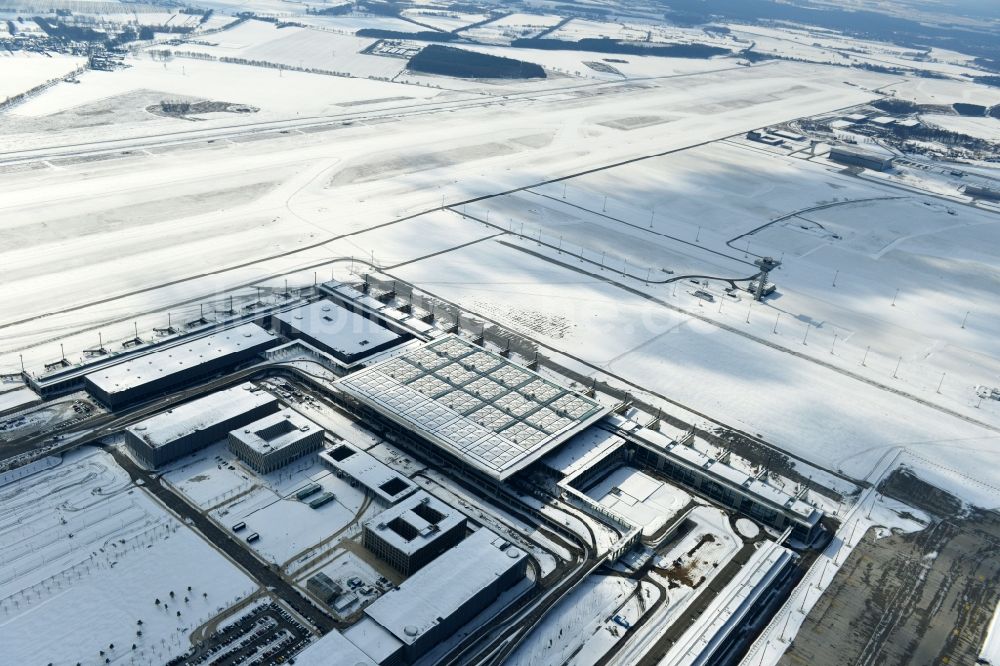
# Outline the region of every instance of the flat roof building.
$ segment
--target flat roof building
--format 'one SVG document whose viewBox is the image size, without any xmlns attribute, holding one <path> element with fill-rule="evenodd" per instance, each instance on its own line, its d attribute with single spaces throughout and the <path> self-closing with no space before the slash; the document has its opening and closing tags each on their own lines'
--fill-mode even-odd
<svg viewBox="0 0 1000 666">
<path fill-rule="evenodd" d="M 242 427 L 277 411 L 279 407 L 277 400 L 271 395 L 249 383 L 225 390 L 215 392 L 158 414 L 125 429 L 125 443 L 138 461 L 143 465 L 152 469 L 193 452 L 225 438 L 230 431 Z"/>
<path fill-rule="evenodd" d="M 370 617 L 364 616 L 344 631 L 344 637 L 371 660 L 380 666 L 400 666 L 405 663 L 404 645 L 387 630 Z"/>
<path fill-rule="evenodd" d="M 829 158 L 832 161 L 847 165 L 864 167 L 871 170 L 883 172 L 893 168 L 894 158 L 890 155 L 878 154 L 856 149 L 837 146 L 830 149 Z"/>
<path fill-rule="evenodd" d="M 427 564 L 444 551 L 458 543 L 464 537 L 466 529 L 466 516 L 421 489 L 397 504 L 365 522 L 363 526 L 363 543 L 366 548 L 404 575 L 409 576 Z"/>
<path fill-rule="evenodd" d="M 110 408 L 115 409 L 156 396 L 178 386 L 232 367 L 259 354 L 277 343 L 274 336 L 254 323 L 248 323 L 172 346 L 162 348 L 88 374 L 84 378 L 84 385 L 88 392 Z"/>
<path fill-rule="evenodd" d="M 1000 188 L 993 188 L 976 185 L 968 185 L 963 188 L 963 193 L 970 197 L 994 201 L 1000 201 Z"/>
<path fill-rule="evenodd" d="M 289 311 L 276 314 L 272 319 L 275 329 L 288 337 L 303 339 L 346 364 L 356 363 L 362 359 L 406 341 L 409 336 L 392 331 L 371 319 L 324 299 L 303 306 Z"/>
<path fill-rule="evenodd" d="M 337 380 L 337 386 L 379 416 L 423 438 L 445 453 L 497 480 L 503 480 L 532 463 L 570 437 L 606 414 L 610 410 L 586 396 L 558 385 L 536 373 L 454 335 L 448 335 Z"/>
<path fill-rule="evenodd" d="M 337 446 L 318 454 L 336 473 L 338 477 L 346 477 L 364 487 L 368 495 L 378 500 L 384 505 L 392 505 L 416 491 L 417 487 L 410 479 L 392 469 L 366 452 L 359 449 L 347 442 L 340 442 Z"/>
<path fill-rule="evenodd" d="M 332 603 L 334 599 L 343 593 L 343 589 L 339 584 L 335 582 L 325 573 L 319 572 L 308 579 L 306 583 L 306 588 L 324 603 L 328 604 Z"/>
<path fill-rule="evenodd" d="M 527 554 L 496 534 L 483 527 L 425 566 L 395 589 L 385 594 L 365 609 L 365 613 L 403 645 L 405 660 L 411 664 L 439 643 L 452 635 L 497 599 L 501 593 L 524 578 L 527 559 Z"/>
<path fill-rule="evenodd" d="M 319 450 L 322 446 L 325 433 L 323 429 L 294 410 L 284 409 L 279 412 L 266 416 L 243 427 L 232 431 L 228 435 L 229 449 L 258 473 L 269 473 L 308 453 Z"/>
<path fill-rule="evenodd" d="M 303 651 L 295 655 L 294 659 L 296 666 L 377 666 L 377 662 L 368 657 L 364 652 L 337 630 L 332 630 L 310 645 Z"/>
</svg>

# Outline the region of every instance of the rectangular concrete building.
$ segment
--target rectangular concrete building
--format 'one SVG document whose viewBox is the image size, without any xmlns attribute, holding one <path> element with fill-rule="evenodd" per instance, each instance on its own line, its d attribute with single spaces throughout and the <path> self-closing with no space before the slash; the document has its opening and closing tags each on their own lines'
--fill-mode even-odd
<svg viewBox="0 0 1000 666">
<path fill-rule="evenodd" d="M 448 638 L 497 599 L 501 593 L 524 578 L 528 555 L 491 531 L 482 528 L 438 557 L 404 582 L 396 589 L 385 594 L 367 608 L 364 613 L 404 645 L 405 662 L 413 663 L 440 642 Z"/>
<path fill-rule="evenodd" d="M 409 576 L 427 564 L 444 551 L 461 541 L 466 532 L 466 516 L 421 489 L 409 497 L 365 522 L 363 526 L 363 543 L 365 547 L 405 576 Z"/>
<path fill-rule="evenodd" d="M 323 429 L 294 410 L 284 409 L 279 412 L 271 414 L 229 433 L 228 440 L 230 450 L 258 473 L 269 473 L 308 453 L 319 450 L 322 446 L 325 433 Z"/>
<path fill-rule="evenodd" d="M 416 491 L 417 487 L 410 479 L 392 469 L 366 452 L 346 442 L 342 442 L 333 448 L 319 454 L 320 458 L 335 471 L 338 477 L 346 478 L 365 488 L 367 494 L 386 506 L 394 504 Z"/>
<path fill-rule="evenodd" d="M 289 311 L 276 314 L 272 319 L 274 328 L 287 337 L 303 339 L 346 364 L 353 364 L 375 353 L 386 350 L 407 340 L 408 336 L 390 330 L 372 319 L 346 309 L 328 300 L 323 299 Z"/>
<path fill-rule="evenodd" d="M 163 394 L 182 385 L 233 367 L 256 356 L 277 343 L 276 337 L 253 322 L 150 352 L 121 363 L 101 369 L 84 377 L 85 388 L 93 396 L 113 410 Z"/>
<path fill-rule="evenodd" d="M 136 459 L 146 467 L 152 469 L 224 439 L 230 431 L 262 418 L 277 411 L 279 407 L 277 400 L 271 395 L 249 384 L 239 386 L 210 394 L 153 416 L 127 428 L 125 432 L 125 443 Z"/>
</svg>

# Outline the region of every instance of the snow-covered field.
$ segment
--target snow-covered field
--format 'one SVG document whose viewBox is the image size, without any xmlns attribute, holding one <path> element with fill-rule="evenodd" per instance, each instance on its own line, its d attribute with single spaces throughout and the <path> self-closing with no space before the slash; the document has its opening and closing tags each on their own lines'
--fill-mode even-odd
<svg viewBox="0 0 1000 666">
<path fill-rule="evenodd" d="M 61 78 L 85 64 L 86 58 L 56 54 L 46 55 L 22 51 L 12 52 L 4 50 L 0 55 L 0 102 L 54 79 Z"/>
<path fill-rule="evenodd" d="M 489 15 L 481 13 L 470 13 L 436 9 L 411 8 L 403 11 L 401 15 L 416 22 L 437 28 L 437 29 L 450 32 L 459 30 L 466 26 L 486 20 Z"/>
<path fill-rule="evenodd" d="M 485 24 L 462 31 L 464 37 L 488 43 L 508 44 L 515 39 L 533 37 L 546 30 L 555 26 L 563 19 L 559 16 L 553 15 L 518 13 L 513 13 Z"/>
<path fill-rule="evenodd" d="M 988 117 L 981 118 L 933 114 L 920 115 L 921 122 L 949 131 L 956 132 L 1000 143 L 1000 118 Z"/>
<path fill-rule="evenodd" d="M 403 70 L 404 60 L 361 54 L 362 50 L 376 41 L 328 31 L 294 27 L 277 28 L 274 24 L 260 21 L 246 21 L 235 28 L 203 38 L 196 44 L 186 44 L 173 48 L 177 51 L 206 54 L 219 58 L 239 58 L 283 65 L 287 67 L 308 68 L 345 73 L 364 78 L 371 77 L 391 78 Z"/>
<path fill-rule="evenodd" d="M 507 100 L 502 107 L 491 97 L 454 113 L 408 116 L 389 123 L 347 126 L 330 133 L 279 135 L 274 140 L 153 148 L 150 152 L 98 162 L 62 163 L 57 168 L 6 174 L 0 185 L 2 193 L 2 270 L 8 302 L 0 296 L 0 325 L 46 313 L 46 327 L 30 321 L 4 329 L 1 367 L 16 369 L 20 363 L 14 350 L 22 350 L 29 365 L 59 357 L 53 338 L 79 329 L 91 332 L 66 347 L 67 355 L 93 345 L 97 329 L 122 321 L 101 331 L 110 339 L 127 336 L 129 324 L 145 312 L 157 315 L 139 322 L 141 327 L 163 326 L 168 306 L 179 301 L 211 300 L 228 290 L 279 273 L 316 266 L 327 275 L 334 260 L 375 252 L 379 264 L 412 259 L 444 248 L 453 232 L 457 243 L 476 239 L 460 221 L 437 224 L 406 223 L 397 234 L 386 229 L 338 242 L 337 250 L 318 244 L 344 233 L 351 233 L 453 202 L 609 163 L 652 150 L 669 150 L 868 97 L 868 93 L 827 81 L 814 67 L 781 65 L 698 74 L 643 84 L 613 83 L 543 97 Z M 260 105 L 264 115 L 272 96 L 278 111 L 304 104 L 317 111 L 336 100 L 323 85 L 358 91 L 358 86 L 389 86 L 389 90 L 364 94 L 383 98 L 403 91 L 435 94 L 426 88 L 258 69 L 241 67 L 239 80 L 223 78 L 227 65 L 199 61 L 163 63 L 137 60 L 134 67 L 94 82 L 93 98 L 118 94 L 136 85 L 166 89 L 168 80 L 191 86 L 171 89 Z M 101 139 L 190 128 L 193 122 L 158 118 L 88 127 L 88 136 Z M 31 122 L 48 123 L 41 115 L 78 104 L 92 93 L 63 94 L 58 87 L 17 111 L 36 114 Z M 607 125 L 609 119 L 652 115 L 685 105 L 691 113 L 668 126 L 654 125 L 623 131 Z M 31 147 L 59 141 L 74 133 L 38 131 L 7 136 L 8 146 Z M 52 314 L 111 297 L 122 297 L 96 306 Z M 224 119 L 196 123 L 198 128 L 230 122 Z M 763 101 L 749 101 L 756 90 Z"/>
<path fill-rule="evenodd" d="M 536 664 L 577 664 L 581 666 L 596 663 L 617 641 L 624 630 L 611 620 L 616 615 L 621 615 L 630 623 L 638 619 L 638 613 L 627 610 L 630 599 L 637 594 L 656 594 L 653 590 L 639 589 L 639 584 L 632 580 L 607 576 L 591 576 L 580 584 L 554 608 L 510 657 L 507 663 L 517 666 L 532 666 Z"/>
<path fill-rule="evenodd" d="M 421 99 L 437 95 L 438 91 L 380 81 L 316 74 L 181 58 L 166 62 L 145 58 L 130 60 L 131 68 L 117 72 L 112 76 L 103 76 L 104 72 L 88 71 L 79 77 L 80 84 L 62 83 L 12 110 L 12 116 L 40 117 L 62 112 L 87 104 L 92 104 L 145 91 L 160 95 L 146 104 L 153 104 L 163 99 L 186 97 L 251 105 L 261 112 L 245 117 L 257 121 L 267 119 L 311 116 L 338 111 L 342 103 L 405 96 Z M 176 126 L 177 120 L 150 116 L 149 120 Z M 344 51 L 341 56 L 355 57 L 354 52 Z M 379 61 L 386 60 L 393 65 L 393 59 L 372 57 Z M 293 55 L 289 64 L 297 65 L 296 59 Z M 329 57 L 329 53 L 309 57 Z M 233 114 L 224 119 L 232 123 Z M 330 36 L 336 39 L 345 39 L 337 35 Z"/>
<path fill-rule="evenodd" d="M 162 663 L 189 648 L 188 633 L 223 609 L 254 591 L 255 585 L 228 560 L 148 498 L 104 452 L 88 449 L 68 454 L 62 464 L 0 488 L 0 638 L 6 663 L 105 663 L 98 655 L 102 649 L 113 663 Z M 44 640 L 57 634 L 60 640 Z"/>
</svg>

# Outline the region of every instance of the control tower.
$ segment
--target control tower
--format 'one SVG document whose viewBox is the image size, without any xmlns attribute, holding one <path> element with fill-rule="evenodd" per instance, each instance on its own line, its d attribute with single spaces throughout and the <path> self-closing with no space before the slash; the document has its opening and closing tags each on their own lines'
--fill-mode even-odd
<svg viewBox="0 0 1000 666">
<path fill-rule="evenodd" d="M 769 273 L 782 264 L 781 262 L 770 257 L 765 257 L 755 260 L 755 265 L 759 267 L 761 271 L 755 278 L 755 282 L 751 282 L 752 291 L 754 296 L 754 300 L 761 301 L 764 296 L 773 291 L 773 287 L 768 290 L 768 281 Z"/>
</svg>

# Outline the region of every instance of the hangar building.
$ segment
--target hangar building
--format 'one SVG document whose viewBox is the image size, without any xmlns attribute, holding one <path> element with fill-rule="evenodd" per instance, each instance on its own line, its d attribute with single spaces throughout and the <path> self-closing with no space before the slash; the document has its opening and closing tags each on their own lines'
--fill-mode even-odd
<svg viewBox="0 0 1000 666">
<path fill-rule="evenodd" d="M 254 323 L 248 323 L 202 337 L 184 341 L 180 344 L 160 349 L 102 369 L 84 376 L 84 385 L 88 392 L 110 408 L 117 409 L 155 396 L 175 387 L 232 367 L 255 356 L 278 342 L 274 336 Z"/>
<path fill-rule="evenodd" d="M 427 564 L 444 551 L 461 541 L 466 532 L 466 519 L 464 515 L 421 489 L 401 502 L 365 522 L 363 526 L 363 543 L 366 548 L 404 575 L 409 576 Z"/>
<path fill-rule="evenodd" d="M 226 438 L 228 432 L 264 417 L 278 410 L 279 405 L 274 397 L 250 384 L 243 385 L 216 392 L 158 414 L 125 429 L 125 443 L 142 465 L 152 469 Z"/>
<path fill-rule="evenodd" d="M 272 319 L 272 324 L 277 331 L 286 337 L 302 339 L 333 356 L 345 364 L 353 364 L 373 354 L 387 349 L 407 340 L 409 336 L 395 332 L 360 314 L 348 310 L 328 300 L 320 300 L 291 310 L 275 314 Z"/>
<path fill-rule="evenodd" d="M 838 146 L 831 149 L 828 157 L 832 161 L 851 166 L 858 166 L 872 170 L 882 172 L 887 171 L 893 168 L 894 160 L 892 156 L 872 153 L 866 151 Z"/>
<path fill-rule="evenodd" d="M 284 409 L 277 413 L 271 414 L 229 433 L 228 442 L 230 450 L 258 473 L 269 473 L 308 453 L 322 448 L 324 433 L 323 429 L 294 410 Z"/>
</svg>

